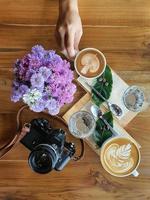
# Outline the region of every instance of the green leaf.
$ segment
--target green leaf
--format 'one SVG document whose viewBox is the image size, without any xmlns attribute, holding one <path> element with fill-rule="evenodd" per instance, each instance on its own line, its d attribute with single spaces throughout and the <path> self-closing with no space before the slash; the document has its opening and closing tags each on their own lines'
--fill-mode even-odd
<svg viewBox="0 0 150 200">
<path fill-rule="evenodd" d="M 101 119 L 99 118 L 96 123 L 96 129 L 93 135 L 93 139 L 99 148 L 100 147 L 101 147 L 104 142 L 113 135 L 112 134 L 112 133 Z M 108 112 L 103 115 L 103 116 L 112 127 L 113 127 L 113 117 L 111 112 Z"/>
<path fill-rule="evenodd" d="M 111 112 L 111 111 L 107 112 L 103 115 L 103 116 L 112 127 L 113 127 L 113 116 Z M 101 121 L 102 121 L 102 120 L 101 119 Z M 104 123 L 104 122 L 103 121 L 103 123 Z"/>
<path fill-rule="evenodd" d="M 104 133 L 102 137 L 102 143 L 104 143 L 107 139 L 111 137 L 112 135 L 111 131 L 107 130 L 105 131 L 104 132 Z"/>
<path fill-rule="evenodd" d="M 109 66 L 107 65 L 105 70 L 101 77 L 98 77 L 96 80 L 95 84 L 92 86 L 107 99 L 109 99 L 109 98 L 111 94 L 113 81 L 112 76 L 111 70 Z M 98 106 L 99 106 L 105 101 L 99 97 L 95 94 L 93 90 L 92 91 L 92 99 L 94 103 Z M 104 81 L 99 81 L 101 79 Z M 104 82 L 105 81 L 107 82 Z"/>
</svg>

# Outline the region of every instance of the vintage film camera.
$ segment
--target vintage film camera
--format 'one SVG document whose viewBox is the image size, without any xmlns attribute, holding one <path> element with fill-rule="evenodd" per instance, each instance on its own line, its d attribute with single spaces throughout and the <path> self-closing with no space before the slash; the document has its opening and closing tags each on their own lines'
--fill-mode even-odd
<svg viewBox="0 0 150 200">
<path fill-rule="evenodd" d="M 48 119 L 39 118 L 37 119 L 33 119 L 30 123 L 30 132 L 25 135 L 21 141 L 21 143 L 31 151 L 28 159 L 29 165 L 32 169 L 34 171 L 38 173 L 47 173 L 54 169 L 58 171 L 62 170 L 70 160 L 73 156 L 75 153 L 75 145 L 66 141 L 66 137 L 65 132 L 61 129 L 53 129 L 50 125 Z"/>
</svg>

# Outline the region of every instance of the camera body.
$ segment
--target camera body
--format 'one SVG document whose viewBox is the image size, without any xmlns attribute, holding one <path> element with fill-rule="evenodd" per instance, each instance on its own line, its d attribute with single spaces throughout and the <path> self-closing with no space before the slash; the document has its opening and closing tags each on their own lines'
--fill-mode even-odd
<svg viewBox="0 0 150 200">
<path fill-rule="evenodd" d="M 58 171 L 62 170 L 65 166 L 70 160 L 75 153 L 75 145 L 72 143 L 66 142 L 66 137 L 65 132 L 61 129 L 53 129 L 50 125 L 48 119 L 39 118 L 38 119 L 34 119 L 30 122 L 31 126 L 30 128 L 30 132 L 25 135 L 21 142 L 24 146 L 28 148 L 31 152 L 28 159 L 29 165 L 35 172 L 40 173 L 47 173 L 54 169 Z"/>
</svg>

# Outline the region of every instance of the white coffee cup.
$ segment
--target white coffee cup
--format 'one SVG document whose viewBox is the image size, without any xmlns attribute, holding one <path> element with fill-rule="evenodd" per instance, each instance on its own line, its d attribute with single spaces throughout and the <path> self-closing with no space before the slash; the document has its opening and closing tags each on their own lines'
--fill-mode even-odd
<svg viewBox="0 0 150 200">
<path fill-rule="evenodd" d="M 83 77 L 81 78 L 91 79 L 96 78 L 100 76 L 104 73 L 106 66 L 106 59 L 103 53 L 97 49 L 95 48 L 86 48 L 84 49 L 83 49 L 77 53 L 76 57 L 75 58 L 74 63 L 75 69 L 79 76 Z M 88 77 L 83 75 L 83 73 L 82 75 L 78 69 L 77 65 L 77 61 L 79 57 L 82 53 L 86 52 L 89 53 L 87 52 L 92 51 L 98 54 L 99 54 L 99 55 L 103 61 L 104 65 L 103 63 L 103 68 L 102 69 L 97 75 L 93 77 Z"/>
<path fill-rule="evenodd" d="M 141 160 L 141 156 L 139 148 L 136 143 L 131 140 L 130 138 L 126 137 L 118 136 L 114 136 L 116 137 L 112 137 L 106 140 L 103 144 L 101 148 L 100 157 L 101 163 L 104 169 L 110 174 L 117 177 L 126 177 L 132 175 L 135 177 L 137 177 L 139 175 L 139 171 L 138 173 L 137 169 L 139 165 Z M 126 173 L 127 174 L 123 173 L 123 174 L 116 173 L 108 169 L 104 160 L 105 151 L 109 145 L 110 144 L 114 141 L 115 143 L 115 139 L 116 140 L 118 139 L 122 139 L 120 140 L 124 139 L 127 140 L 133 144 L 136 149 L 138 153 L 138 160 L 135 166 L 131 171 Z"/>
</svg>

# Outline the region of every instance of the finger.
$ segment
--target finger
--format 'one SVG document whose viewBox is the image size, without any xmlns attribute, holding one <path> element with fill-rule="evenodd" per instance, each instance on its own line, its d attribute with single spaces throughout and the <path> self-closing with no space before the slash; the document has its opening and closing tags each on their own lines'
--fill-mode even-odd
<svg viewBox="0 0 150 200">
<path fill-rule="evenodd" d="M 60 39 L 61 41 L 60 36 L 57 30 L 55 32 L 55 37 L 58 45 L 60 46 Z"/>
<path fill-rule="evenodd" d="M 57 28 L 55 32 L 56 39 L 58 43 L 59 47 L 60 45 L 61 50 L 64 50 L 65 48 L 65 32 L 61 26 L 58 30 Z"/>
<path fill-rule="evenodd" d="M 82 32 L 77 33 L 76 31 L 74 42 L 74 47 L 76 51 L 79 51 L 79 44 L 82 36 Z"/>
<path fill-rule="evenodd" d="M 63 51 L 65 48 L 65 33 L 63 31 L 60 35 L 60 42 L 61 50 Z"/>
<path fill-rule="evenodd" d="M 68 41 L 66 41 L 67 45 L 67 52 L 70 58 L 73 58 L 75 56 L 74 41 L 75 34 L 74 31 L 69 30 L 67 36 L 66 40 Z"/>
<path fill-rule="evenodd" d="M 65 31 L 63 27 L 60 27 L 58 30 L 58 31 L 60 38 L 60 44 L 61 50 L 64 50 L 65 48 Z"/>
<path fill-rule="evenodd" d="M 62 54 L 68 59 L 69 59 L 68 54 L 66 49 L 65 49 L 61 51 Z"/>
</svg>

